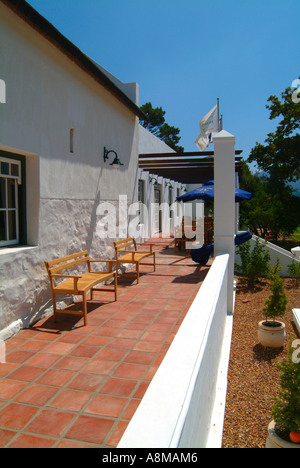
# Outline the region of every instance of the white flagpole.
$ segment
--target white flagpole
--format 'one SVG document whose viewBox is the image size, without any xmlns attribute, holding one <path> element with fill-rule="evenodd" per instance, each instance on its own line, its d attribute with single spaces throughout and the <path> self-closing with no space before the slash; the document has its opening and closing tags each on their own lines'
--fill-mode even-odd
<svg viewBox="0 0 300 468">
<path fill-rule="evenodd" d="M 222 113 L 220 117 L 219 108 L 219 98 L 217 98 L 217 102 L 218 116 L 218 131 L 220 132 L 223 128 L 223 115 Z"/>
<path fill-rule="evenodd" d="M 217 98 L 217 133 L 221 130 L 220 127 L 219 109 L 219 98 Z M 213 141 L 213 134 L 212 132 L 209 136 L 209 142 L 212 143 Z"/>
</svg>

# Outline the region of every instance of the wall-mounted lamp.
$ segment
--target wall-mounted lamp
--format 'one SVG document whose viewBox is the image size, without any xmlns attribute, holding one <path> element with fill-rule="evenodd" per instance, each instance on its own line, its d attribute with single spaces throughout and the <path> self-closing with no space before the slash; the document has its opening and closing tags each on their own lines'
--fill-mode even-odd
<svg viewBox="0 0 300 468">
<path fill-rule="evenodd" d="M 118 168 L 123 165 L 125 164 L 121 163 L 116 152 L 112 150 L 110 150 L 108 151 L 104 146 L 104 156 L 103 154 L 104 162 L 108 159 L 109 152 L 110 153 L 114 153 L 115 155 L 115 157 L 112 163 L 109 164 L 113 166 L 115 166 L 113 167 Z"/>
<path fill-rule="evenodd" d="M 173 188 L 173 186 L 171 182 L 167 182 L 166 185 L 167 188 L 168 186 L 172 188 Z"/>
<path fill-rule="evenodd" d="M 154 177 L 149 176 L 149 179 L 150 183 L 154 180 L 155 181 L 153 185 L 158 185 L 158 182 L 156 178 Z"/>
<path fill-rule="evenodd" d="M 182 184 L 181 189 L 182 191 L 186 192 L 187 190 L 185 186 L 183 185 Z"/>
</svg>

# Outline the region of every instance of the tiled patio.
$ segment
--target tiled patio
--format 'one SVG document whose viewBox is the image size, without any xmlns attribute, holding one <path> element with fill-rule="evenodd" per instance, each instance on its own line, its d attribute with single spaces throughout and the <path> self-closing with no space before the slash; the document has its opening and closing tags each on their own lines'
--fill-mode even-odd
<svg viewBox="0 0 300 468">
<path fill-rule="evenodd" d="M 42 448 L 103 447 L 112 447 L 116 446 L 140 402 L 202 283 L 210 266 L 200 267 L 190 259 L 171 265 L 175 259 L 186 254 L 175 252 L 170 239 L 154 239 L 157 258 L 157 268 L 155 274 L 152 267 L 142 266 L 139 285 L 132 277 L 121 277 L 118 281 L 118 302 L 111 302 L 113 294 L 100 292 L 89 305 L 88 325 L 83 327 L 83 321 L 77 316 L 62 315 L 56 324 L 51 317 L 35 324 L 32 328 L 23 330 L 16 336 L 6 341 L 6 363 L 0 363 L 0 448 L 38 447 Z"/>
</svg>

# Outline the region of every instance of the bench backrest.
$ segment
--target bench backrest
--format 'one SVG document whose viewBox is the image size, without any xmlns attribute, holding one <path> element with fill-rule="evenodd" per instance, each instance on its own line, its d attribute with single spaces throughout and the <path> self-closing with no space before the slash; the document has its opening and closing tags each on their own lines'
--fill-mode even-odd
<svg viewBox="0 0 300 468">
<path fill-rule="evenodd" d="M 52 279 L 52 274 L 56 273 L 62 270 L 73 267 L 83 262 L 87 262 L 89 271 L 90 271 L 90 260 L 87 249 L 86 251 L 79 252 L 66 256 L 62 257 L 49 261 L 45 261 L 45 264 L 50 280 Z"/>
<path fill-rule="evenodd" d="M 118 251 L 122 251 L 127 249 L 129 247 L 133 248 L 133 250 L 137 250 L 136 242 L 134 238 L 132 237 L 130 238 L 122 239 L 118 241 L 114 242 L 116 257 L 118 257 Z"/>
</svg>

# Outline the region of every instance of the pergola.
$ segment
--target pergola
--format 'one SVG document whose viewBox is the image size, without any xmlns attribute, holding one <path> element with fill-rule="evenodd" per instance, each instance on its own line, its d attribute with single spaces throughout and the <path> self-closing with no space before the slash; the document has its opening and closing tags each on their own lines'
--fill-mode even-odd
<svg viewBox="0 0 300 468">
<path fill-rule="evenodd" d="M 139 168 L 148 171 L 152 174 L 176 181 L 183 184 L 201 184 L 208 180 L 214 179 L 214 151 L 204 151 L 202 152 L 163 153 L 149 153 L 139 154 Z M 242 150 L 235 150 L 235 172 L 240 172 L 241 166 L 241 156 Z"/>
</svg>

